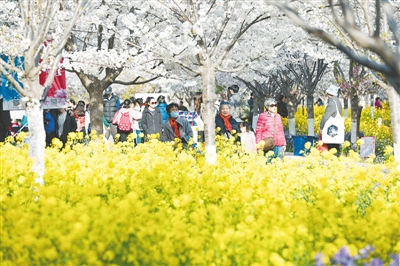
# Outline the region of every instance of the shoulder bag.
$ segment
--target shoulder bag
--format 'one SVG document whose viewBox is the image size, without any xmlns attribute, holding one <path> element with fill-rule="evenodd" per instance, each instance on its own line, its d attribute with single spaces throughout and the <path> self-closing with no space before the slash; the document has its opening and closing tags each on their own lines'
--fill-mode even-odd
<svg viewBox="0 0 400 266">
<path fill-rule="evenodd" d="M 264 142 L 263 152 L 267 152 L 271 150 L 275 147 L 274 137 L 276 133 L 276 115 L 275 113 L 274 120 L 274 132 L 272 137 L 268 137 L 263 140 Z"/>
<path fill-rule="evenodd" d="M 331 116 L 327 121 L 324 126 L 322 133 L 322 142 L 328 144 L 340 144 L 344 143 L 344 139 L 345 135 L 344 134 L 345 130 L 344 123 L 344 119 L 341 115 L 337 107 L 337 105 L 335 101 L 334 102 L 336 107 L 336 111 L 337 111 L 336 117 Z"/>
</svg>

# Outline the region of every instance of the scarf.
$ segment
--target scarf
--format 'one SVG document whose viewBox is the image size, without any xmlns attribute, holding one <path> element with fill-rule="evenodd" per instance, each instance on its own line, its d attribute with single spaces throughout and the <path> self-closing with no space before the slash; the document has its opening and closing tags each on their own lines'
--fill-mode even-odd
<svg viewBox="0 0 400 266">
<path fill-rule="evenodd" d="M 229 120 L 230 120 L 231 116 L 232 115 L 224 116 L 221 114 L 219 114 L 223 121 L 225 129 L 227 130 L 225 131 L 231 132 L 232 130 L 232 126 Z"/>
<path fill-rule="evenodd" d="M 172 129 L 173 129 L 173 130 L 175 137 L 176 138 L 180 139 L 181 138 L 178 124 L 176 121 L 176 119 L 174 119 L 170 118 L 169 121 L 170 124 Z"/>
</svg>

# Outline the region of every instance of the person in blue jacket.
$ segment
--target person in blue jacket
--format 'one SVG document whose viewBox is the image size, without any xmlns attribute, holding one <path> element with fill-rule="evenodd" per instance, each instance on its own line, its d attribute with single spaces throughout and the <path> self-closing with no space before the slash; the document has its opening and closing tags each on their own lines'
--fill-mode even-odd
<svg viewBox="0 0 400 266">
<path fill-rule="evenodd" d="M 164 125 L 169 118 L 169 116 L 166 109 L 167 105 L 165 98 L 165 96 L 161 95 L 157 98 L 158 106 L 157 104 L 157 108 L 160 110 L 162 117 L 162 126 L 164 126 Z"/>
<path fill-rule="evenodd" d="M 56 137 L 55 126 L 55 120 L 49 109 L 45 109 L 44 112 L 44 121 L 46 137 L 46 145 L 47 147 L 51 145 L 51 143 L 52 139 Z"/>
</svg>

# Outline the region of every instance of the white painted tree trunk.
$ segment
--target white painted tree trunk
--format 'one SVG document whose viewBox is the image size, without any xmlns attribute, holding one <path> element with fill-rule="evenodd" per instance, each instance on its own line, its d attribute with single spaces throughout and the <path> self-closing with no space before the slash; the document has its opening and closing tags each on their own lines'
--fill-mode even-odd
<svg viewBox="0 0 400 266">
<path fill-rule="evenodd" d="M 291 136 L 295 136 L 296 134 L 295 119 L 296 118 L 290 118 L 288 119 L 289 129 L 289 133 Z"/>
<path fill-rule="evenodd" d="M 258 114 L 257 116 L 253 116 L 252 128 L 255 130 L 257 125 L 258 118 Z"/>
<path fill-rule="evenodd" d="M 313 136 L 315 135 L 314 128 L 314 119 L 308 119 L 308 136 Z"/>
<path fill-rule="evenodd" d="M 215 80 L 216 76 L 214 67 L 210 59 L 206 59 L 200 68 L 200 72 L 202 77 L 202 110 L 203 118 L 205 126 L 205 158 L 207 163 L 211 164 L 215 164 L 216 160 L 216 153 L 215 130 L 215 106 L 214 104 L 216 100 L 215 90 L 216 88 L 215 84 Z"/>
<path fill-rule="evenodd" d="M 348 118 L 348 109 L 344 109 L 344 118 Z"/>
<path fill-rule="evenodd" d="M 391 119 L 394 148 L 395 161 L 400 163 L 400 94 L 396 92 L 394 88 L 390 85 L 386 90 L 388 97 L 389 104 L 390 108 Z"/>
<path fill-rule="evenodd" d="M 352 122 L 351 125 L 351 143 L 354 143 L 352 144 L 356 143 L 357 139 L 357 122 Z"/>
<path fill-rule="evenodd" d="M 25 105 L 26 107 L 26 113 L 28 122 L 29 134 L 29 141 L 28 156 L 34 159 L 33 170 L 36 175 L 35 183 L 42 185 L 45 183 L 43 178 L 45 166 L 45 134 L 43 116 L 43 112 L 40 106 L 41 105 L 38 99 L 26 99 L 25 97 L 26 101 Z"/>
</svg>

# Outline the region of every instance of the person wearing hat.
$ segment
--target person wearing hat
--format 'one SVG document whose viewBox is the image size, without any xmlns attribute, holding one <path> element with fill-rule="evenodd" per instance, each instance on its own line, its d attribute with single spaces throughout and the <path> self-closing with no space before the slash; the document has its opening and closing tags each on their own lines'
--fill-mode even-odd
<svg viewBox="0 0 400 266">
<path fill-rule="evenodd" d="M 260 114 L 257 122 L 256 131 L 256 145 L 267 138 L 273 137 L 275 146 L 272 150 L 276 156 L 282 159 L 286 148 L 286 142 L 282 120 L 281 115 L 277 113 L 277 103 L 273 98 L 269 98 L 265 100 L 264 105 L 266 110 Z"/>
<path fill-rule="evenodd" d="M 328 97 L 327 104 L 325 111 L 320 124 L 320 135 L 322 135 L 322 131 L 326 123 L 330 117 L 336 117 L 336 116 L 338 112 L 338 109 L 340 113 L 342 109 L 342 105 L 338 97 L 339 89 L 340 88 L 334 85 L 330 85 L 326 91 L 327 97 Z M 339 153 L 340 144 L 327 144 L 329 150 L 333 148 L 337 149 L 336 157 L 337 155 L 338 157 Z"/>
<path fill-rule="evenodd" d="M 120 109 L 120 100 L 117 96 L 113 94 L 111 85 L 105 89 L 104 93 L 103 102 L 103 113 L 104 119 L 108 122 L 108 126 L 104 125 L 104 137 L 108 140 L 111 133 L 113 140 L 117 132 L 117 125 L 112 125 L 112 121 L 116 112 Z"/>
<path fill-rule="evenodd" d="M 240 133 L 240 131 L 238 123 L 231 115 L 230 111 L 230 106 L 229 102 L 221 102 L 219 108 L 219 114 L 217 114 L 215 120 L 216 128 L 220 128 L 220 130 L 217 134 L 223 135 L 229 138 L 235 132 Z"/>
</svg>

